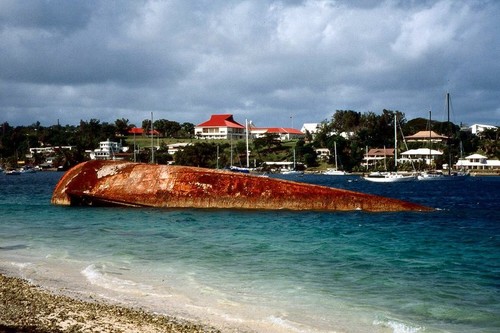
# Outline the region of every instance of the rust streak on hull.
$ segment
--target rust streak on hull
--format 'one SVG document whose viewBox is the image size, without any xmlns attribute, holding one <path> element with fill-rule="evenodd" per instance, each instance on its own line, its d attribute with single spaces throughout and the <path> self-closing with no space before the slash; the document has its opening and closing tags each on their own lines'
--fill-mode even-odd
<svg viewBox="0 0 500 333">
<path fill-rule="evenodd" d="M 124 162 L 95 160 L 79 164 L 67 172 L 57 184 L 52 197 L 52 203 L 59 205 L 114 205 L 139 207 L 190 208 L 248 209 L 271 210 L 283 209 L 292 210 L 342 211 L 356 210 L 375 211 L 429 211 L 431 208 L 409 202 L 346 190 L 238 173 L 192 167 L 158 165 Z"/>
</svg>

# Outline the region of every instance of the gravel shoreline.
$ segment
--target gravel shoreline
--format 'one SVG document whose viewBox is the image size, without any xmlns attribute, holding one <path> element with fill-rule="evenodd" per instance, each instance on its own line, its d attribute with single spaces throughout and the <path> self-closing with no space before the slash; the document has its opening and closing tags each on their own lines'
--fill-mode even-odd
<svg viewBox="0 0 500 333">
<path fill-rule="evenodd" d="M 141 332 L 147 333 L 160 332 L 191 333 L 215 333 L 220 331 L 211 327 L 189 322 L 172 317 L 152 314 L 141 310 L 127 308 L 100 302 L 87 302 L 60 295 L 54 294 L 17 277 L 10 277 L 0 274 L 0 333 L 15 332 L 37 333 L 60 332 L 120 332 L 124 333 Z"/>
</svg>

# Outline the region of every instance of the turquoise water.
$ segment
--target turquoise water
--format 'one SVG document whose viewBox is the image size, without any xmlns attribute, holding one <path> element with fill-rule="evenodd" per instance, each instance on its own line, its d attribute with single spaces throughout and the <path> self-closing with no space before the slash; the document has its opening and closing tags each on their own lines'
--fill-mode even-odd
<svg viewBox="0 0 500 333">
<path fill-rule="evenodd" d="M 96 295 L 121 303 L 210 323 L 227 331 L 289 332 L 500 332 L 500 178 L 496 177 L 471 177 L 462 181 L 439 182 L 435 181 L 398 184 L 372 184 L 355 177 L 340 177 L 309 175 L 289 179 L 384 195 L 425 204 L 440 209 L 430 213 L 377 213 L 355 212 L 331 213 L 275 211 L 170 210 L 115 208 L 62 207 L 49 205 L 51 193 L 61 174 L 46 172 L 17 176 L 0 176 L 0 271 L 22 276 L 40 284 L 77 293 Z"/>
</svg>

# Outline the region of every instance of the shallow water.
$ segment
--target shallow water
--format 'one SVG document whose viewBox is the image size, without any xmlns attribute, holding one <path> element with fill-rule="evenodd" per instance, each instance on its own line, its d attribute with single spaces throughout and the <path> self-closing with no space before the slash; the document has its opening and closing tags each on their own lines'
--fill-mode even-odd
<svg viewBox="0 0 500 333">
<path fill-rule="evenodd" d="M 124 208 L 59 207 L 50 205 L 50 195 L 61 173 L 44 172 L 13 177 L 0 175 L 0 269 L 19 275 L 45 285 L 87 295 L 91 293 L 114 301 L 186 318 L 212 323 L 221 328 L 268 332 L 500 332 L 500 220 L 498 212 L 500 197 L 500 179 L 495 177 L 471 177 L 465 180 L 444 182 L 433 181 L 398 184 L 375 184 L 366 182 L 355 176 L 342 177 L 314 175 L 292 176 L 288 179 L 372 193 L 416 202 L 440 209 L 431 213 L 302 212 L 274 211 L 172 210 Z"/>
</svg>

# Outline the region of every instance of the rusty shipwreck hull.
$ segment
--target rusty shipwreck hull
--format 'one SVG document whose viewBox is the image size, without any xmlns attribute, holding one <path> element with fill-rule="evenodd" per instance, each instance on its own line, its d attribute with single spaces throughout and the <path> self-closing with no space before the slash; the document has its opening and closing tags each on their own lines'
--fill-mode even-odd
<svg viewBox="0 0 500 333">
<path fill-rule="evenodd" d="M 183 208 L 251 209 L 268 210 L 286 209 L 291 210 L 343 211 L 355 210 L 376 211 L 428 211 L 432 208 L 399 200 L 345 190 L 245 174 L 193 167 L 158 165 L 113 161 L 99 161 L 95 160 L 82 163 L 69 170 L 61 179 L 53 192 L 52 203 L 58 205 L 112 205 L 142 207 Z"/>
</svg>

